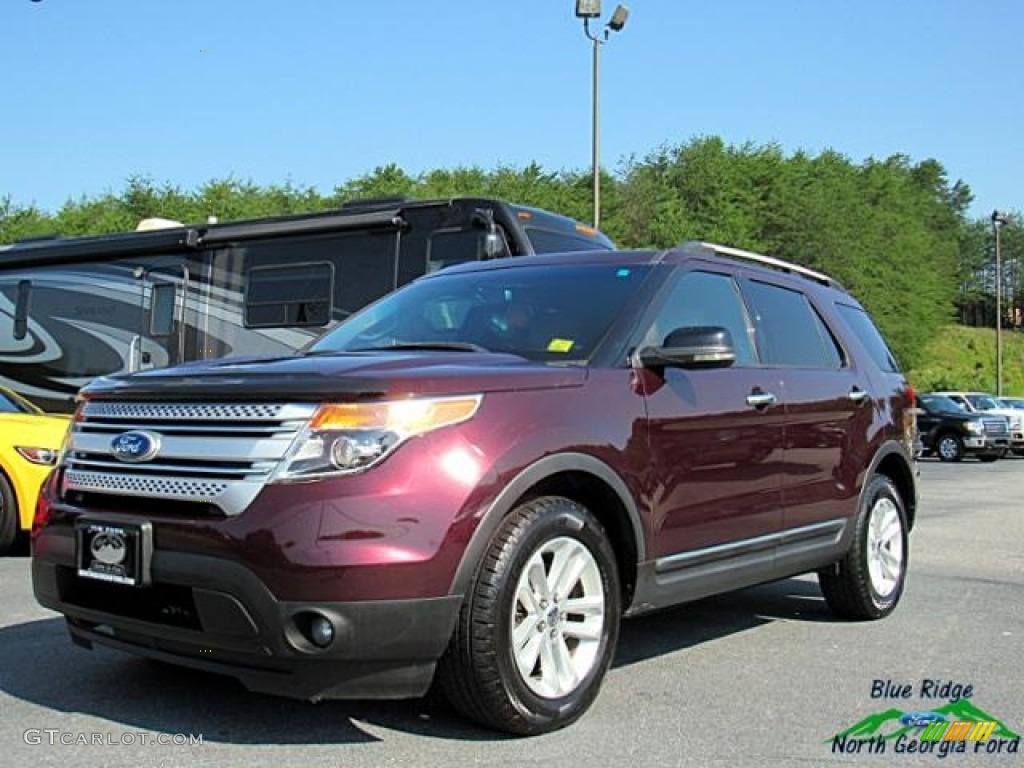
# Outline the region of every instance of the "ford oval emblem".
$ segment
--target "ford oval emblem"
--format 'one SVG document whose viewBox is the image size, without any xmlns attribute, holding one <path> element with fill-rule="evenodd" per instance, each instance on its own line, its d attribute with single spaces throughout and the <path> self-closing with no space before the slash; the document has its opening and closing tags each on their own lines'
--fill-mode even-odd
<svg viewBox="0 0 1024 768">
<path fill-rule="evenodd" d="M 145 431 L 130 431 L 118 435 L 111 441 L 110 448 L 114 457 L 121 461 L 131 463 L 145 462 L 155 457 L 159 452 L 161 441 L 159 434 Z"/>
</svg>

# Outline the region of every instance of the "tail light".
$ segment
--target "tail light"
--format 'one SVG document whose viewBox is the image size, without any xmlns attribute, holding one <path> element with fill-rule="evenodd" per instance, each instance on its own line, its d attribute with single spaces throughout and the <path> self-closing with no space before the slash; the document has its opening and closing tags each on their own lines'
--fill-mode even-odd
<svg viewBox="0 0 1024 768">
<path fill-rule="evenodd" d="M 916 394 L 913 388 L 907 383 L 905 390 L 908 401 L 904 409 L 902 418 L 904 439 L 910 451 L 912 456 L 917 456 L 920 447 L 918 443 L 917 421 L 916 420 L 918 409 L 916 399 Z"/>
</svg>

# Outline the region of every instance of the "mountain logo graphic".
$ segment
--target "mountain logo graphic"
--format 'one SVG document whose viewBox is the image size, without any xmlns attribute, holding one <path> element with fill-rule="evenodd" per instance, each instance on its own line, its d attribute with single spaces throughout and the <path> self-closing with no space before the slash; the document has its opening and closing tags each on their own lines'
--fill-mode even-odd
<svg viewBox="0 0 1024 768">
<path fill-rule="evenodd" d="M 870 715 L 826 740 L 826 742 L 844 738 L 855 739 L 881 739 L 887 741 L 895 740 L 904 735 L 912 737 L 922 731 L 922 726 L 905 724 L 902 720 L 908 713 L 898 709 L 891 708 Z M 988 738 L 1020 739 L 1020 734 L 1008 727 L 1004 722 L 989 714 L 965 699 L 961 699 L 933 709 L 929 711 L 944 716 L 947 722 L 996 722 L 996 727 Z"/>
</svg>

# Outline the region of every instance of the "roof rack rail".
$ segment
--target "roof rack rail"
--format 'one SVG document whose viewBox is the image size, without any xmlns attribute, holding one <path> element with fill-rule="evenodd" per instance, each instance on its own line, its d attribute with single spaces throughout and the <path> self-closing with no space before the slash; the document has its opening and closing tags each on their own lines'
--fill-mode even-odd
<svg viewBox="0 0 1024 768">
<path fill-rule="evenodd" d="M 838 283 L 827 275 L 787 261 L 749 251 L 713 243 L 701 241 L 685 241 L 683 247 L 699 248 L 709 250 L 715 254 L 739 259 L 746 260 L 802 275 L 828 286 L 838 287 Z"/>
</svg>

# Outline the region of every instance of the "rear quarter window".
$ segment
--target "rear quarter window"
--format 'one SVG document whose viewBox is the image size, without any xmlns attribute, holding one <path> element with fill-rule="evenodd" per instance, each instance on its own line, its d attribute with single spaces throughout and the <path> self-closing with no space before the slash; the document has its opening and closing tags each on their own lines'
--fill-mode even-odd
<svg viewBox="0 0 1024 768">
<path fill-rule="evenodd" d="M 901 369 L 889 347 L 868 314 L 860 308 L 838 302 L 836 306 L 839 314 L 857 337 L 879 369 L 885 372 L 900 373 Z"/>
</svg>

